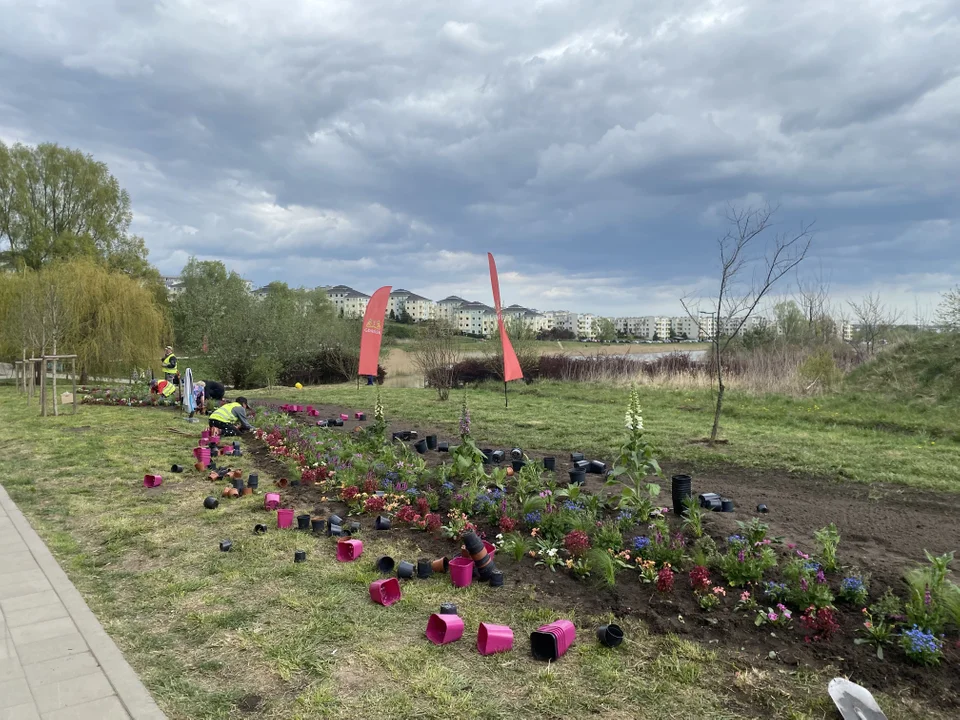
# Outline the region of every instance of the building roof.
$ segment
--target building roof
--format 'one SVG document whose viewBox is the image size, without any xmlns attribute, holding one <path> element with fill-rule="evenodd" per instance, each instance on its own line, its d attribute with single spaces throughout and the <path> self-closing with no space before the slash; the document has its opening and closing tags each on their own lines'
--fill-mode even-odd
<svg viewBox="0 0 960 720">
<path fill-rule="evenodd" d="M 328 295 L 332 293 L 337 293 L 346 295 L 346 297 L 354 297 L 369 298 L 370 296 L 364 293 L 358 291 L 348 286 L 342 285 L 336 285 L 322 288 Z"/>
<path fill-rule="evenodd" d="M 464 302 L 460 309 L 463 310 L 480 310 L 486 312 L 494 312 L 493 308 L 479 302 Z"/>
<path fill-rule="evenodd" d="M 449 296 L 442 300 L 438 301 L 438 304 L 445 303 L 451 303 L 455 302 L 461 304 L 467 303 L 467 301 L 457 296 Z"/>
<path fill-rule="evenodd" d="M 404 297 L 408 300 L 419 301 L 424 301 L 431 302 L 430 299 L 416 294 L 410 291 L 402 289 L 398 289 L 391 292 L 390 296 L 395 298 Z"/>
</svg>

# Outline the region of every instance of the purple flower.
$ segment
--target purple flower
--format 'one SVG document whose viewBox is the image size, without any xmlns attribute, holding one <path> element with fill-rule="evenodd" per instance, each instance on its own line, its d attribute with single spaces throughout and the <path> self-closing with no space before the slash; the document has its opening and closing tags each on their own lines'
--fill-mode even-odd
<svg viewBox="0 0 960 720">
<path fill-rule="evenodd" d="M 745 562 L 745 553 L 743 549 L 740 549 L 737 556 L 738 562 L 742 563 Z"/>
<path fill-rule="evenodd" d="M 816 576 L 816 582 L 819 584 L 825 584 L 826 580 L 824 572 L 822 569 L 818 569 Z"/>
</svg>

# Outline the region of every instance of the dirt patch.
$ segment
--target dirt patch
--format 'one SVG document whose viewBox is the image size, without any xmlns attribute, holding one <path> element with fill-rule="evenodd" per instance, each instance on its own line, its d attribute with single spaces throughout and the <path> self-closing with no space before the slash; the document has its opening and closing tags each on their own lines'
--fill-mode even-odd
<svg viewBox="0 0 960 720">
<path fill-rule="evenodd" d="M 841 630 L 831 641 L 808 642 L 799 628 L 771 633 L 754 625 L 755 613 L 734 613 L 735 591 L 730 589 L 724 606 L 711 614 L 699 609 L 686 575 L 678 573 L 674 593 L 663 597 L 650 585 L 641 583 L 635 573 L 622 573 L 613 589 L 598 589 L 595 584 L 535 566 L 529 558 L 519 563 L 499 555 L 495 559 L 507 578 L 503 590 L 490 590 L 508 604 L 518 593 L 555 609 L 587 616 L 608 614 L 641 618 L 656 633 L 674 633 L 728 649 L 747 666 L 774 665 L 783 669 L 831 666 L 871 689 L 921 698 L 944 709 L 960 709 L 960 648 L 949 642 L 941 667 L 923 669 L 900 660 L 892 649 L 881 662 L 870 645 L 855 646 L 862 620 L 856 608 L 845 606 L 838 615 Z M 770 536 L 780 536 L 804 549 L 813 550 L 813 531 L 835 522 L 841 535 L 840 556 L 844 565 L 870 574 L 872 601 L 890 586 L 903 596 L 903 571 L 924 561 L 924 550 L 939 554 L 960 548 L 960 503 L 956 494 L 932 492 L 880 483 L 867 484 L 762 470 L 701 470 L 691 465 L 666 465 L 665 476 L 683 473 L 693 476 L 695 493 L 716 492 L 735 501 L 735 513 L 708 513 L 704 523 L 706 532 L 719 541 L 737 530 L 737 522 L 759 517 L 770 526 Z M 310 507 L 317 515 L 345 514 L 346 506 L 338 502 L 322 502 L 317 488 L 289 487 L 282 491 L 286 502 L 299 508 Z M 391 533 L 416 545 L 423 555 L 439 557 L 459 551 L 451 542 L 407 529 L 393 529 Z M 290 470 L 271 456 L 261 443 L 249 442 L 249 454 L 262 469 L 280 477 Z M 400 420 L 390 423 L 388 432 L 416 429 L 420 435 L 437 434 L 441 440 L 455 440 L 448 430 Z M 556 472 L 562 479 L 572 467 L 570 452 L 523 449 L 530 458 L 556 457 Z M 607 494 L 603 476 L 587 475 L 587 491 Z M 428 452 L 425 459 L 430 467 L 448 459 L 446 453 Z M 322 418 L 340 416 L 340 407 L 316 406 Z M 351 420 L 331 432 L 349 432 L 362 423 Z M 372 533 L 372 517 L 361 517 L 364 532 Z M 767 505 L 769 512 L 759 516 L 755 509 L 758 502 Z M 669 479 L 661 496 L 669 504 Z M 492 528 L 484 528 L 489 538 L 497 532 Z"/>
</svg>

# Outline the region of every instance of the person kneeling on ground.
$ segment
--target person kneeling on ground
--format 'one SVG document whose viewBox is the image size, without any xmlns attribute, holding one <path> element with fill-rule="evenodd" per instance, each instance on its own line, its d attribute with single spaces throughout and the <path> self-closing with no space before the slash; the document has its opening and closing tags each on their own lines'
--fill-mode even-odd
<svg viewBox="0 0 960 720">
<path fill-rule="evenodd" d="M 223 400 L 225 393 L 225 389 L 222 383 L 214 381 L 200 381 L 204 386 L 204 392 L 205 398 L 219 401 Z"/>
<path fill-rule="evenodd" d="M 246 397 L 239 397 L 233 402 L 224 404 L 211 414 L 208 425 L 219 429 L 222 436 L 235 436 L 253 429 L 245 412 L 250 409 Z"/>
<path fill-rule="evenodd" d="M 170 400 L 178 390 L 178 385 L 172 382 L 165 380 L 157 381 L 155 380 L 151 382 L 150 391 L 152 394 L 159 395 Z"/>
</svg>

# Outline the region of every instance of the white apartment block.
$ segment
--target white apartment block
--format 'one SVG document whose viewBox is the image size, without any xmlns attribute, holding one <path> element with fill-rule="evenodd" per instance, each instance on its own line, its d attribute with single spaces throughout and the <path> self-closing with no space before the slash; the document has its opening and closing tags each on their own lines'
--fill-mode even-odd
<svg viewBox="0 0 960 720">
<path fill-rule="evenodd" d="M 464 302 L 457 308 L 456 325 L 457 329 L 464 334 L 479 336 L 488 336 L 496 326 L 496 316 L 494 310 L 490 307 L 478 302 Z"/>
<path fill-rule="evenodd" d="M 502 312 L 505 324 L 506 322 L 520 320 L 525 326 L 535 333 L 547 329 L 547 318 L 542 314 L 536 311 L 515 304 L 503 309 Z"/>
<path fill-rule="evenodd" d="M 587 313 L 579 314 L 577 318 L 577 328 L 576 332 L 578 338 L 584 338 L 591 339 L 595 338 L 596 333 L 595 331 L 594 322 L 597 318 L 597 316 Z"/>
<path fill-rule="evenodd" d="M 338 314 L 342 314 L 345 317 L 362 317 L 366 311 L 370 296 L 343 285 L 329 286 L 321 288 L 325 291 L 328 297 L 333 304 Z"/>
<path fill-rule="evenodd" d="M 387 309 L 388 318 L 392 312 L 394 318 L 398 318 L 405 313 L 415 322 L 420 322 L 435 319 L 437 314 L 437 304 L 431 300 L 402 289 L 398 289 L 390 293 Z"/>
<path fill-rule="evenodd" d="M 838 336 L 845 342 L 849 342 L 853 340 L 854 326 L 850 321 L 843 320 L 837 323 L 837 328 Z"/>
<path fill-rule="evenodd" d="M 578 314 L 567 311 L 562 310 L 558 311 L 547 311 L 543 313 L 545 321 L 545 329 L 550 330 L 555 329 L 568 331 L 577 334 L 578 330 Z"/>
<path fill-rule="evenodd" d="M 435 315 L 436 319 L 444 321 L 450 324 L 458 326 L 459 318 L 458 314 L 459 308 L 467 303 L 467 301 L 457 296 L 450 296 L 437 302 L 436 305 Z"/>
</svg>

